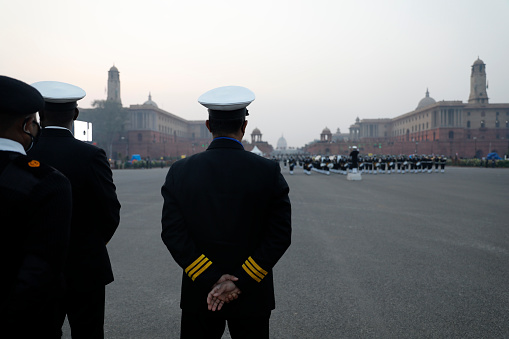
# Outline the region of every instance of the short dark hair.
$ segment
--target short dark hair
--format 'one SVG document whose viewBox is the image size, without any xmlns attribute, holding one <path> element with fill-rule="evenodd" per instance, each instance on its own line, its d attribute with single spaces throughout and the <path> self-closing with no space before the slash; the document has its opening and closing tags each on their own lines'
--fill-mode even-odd
<svg viewBox="0 0 509 339">
<path fill-rule="evenodd" d="M 217 136 L 230 135 L 238 132 L 242 127 L 245 121 L 245 118 L 227 120 L 225 119 L 215 119 L 209 117 L 209 124 L 210 130 L 212 134 Z"/>
<path fill-rule="evenodd" d="M 55 124 L 59 125 L 68 123 L 68 122 L 73 120 L 75 112 L 75 109 L 73 109 L 62 111 L 54 111 L 46 108 L 41 112 L 44 117 L 45 122 L 50 122 L 51 124 Z"/>
</svg>

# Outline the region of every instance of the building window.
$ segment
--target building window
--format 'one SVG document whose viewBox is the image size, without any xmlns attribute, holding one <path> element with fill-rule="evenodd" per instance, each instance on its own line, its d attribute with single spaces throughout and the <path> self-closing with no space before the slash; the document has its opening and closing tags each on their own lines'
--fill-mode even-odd
<svg viewBox="0 0 509 339">
<path fill-rule="evenodd" d="M 467 112 L 467 116 L 470 116 L 470 112 Z"/>
<path fill-rule="evenodd" d="M 496 119 L 495 126 L 497 128 L 501 127 L 500 126 L 500 122 L 497 120 Z"/>
<path fill-rule="evenodd" d="M 484 111 L 482 111 L 481 114 L 482 117 L 485 117 L 486 115 Z"/>
<path fill-rule="evenodd" d="M 471 135 L 469 134 L 467 134 L 467 139 L 471 139 Z"/>
<path fill-rule="evenodd" d="M 471 126 L 471 122 L 469 121 L 467 121 L 467 128 L 470 128 Z"/>
<path fill-rule="evenodd" d="M 454 139 L 454 132 L 453 131 L 449 131 L 449 139 Z"/>
<path fill-rule="evenodd" d="M 485 121 L 483 120 L 481 120 L 480 125 L 481 128 L 484 128 L 485 126 Z"/>
<path fill-rule="evenodd" d="M 499 116 L 499 112 L 496 112 L 496 116 Z"/>
<path fill-rule="evenodd" d="M 496 134 L 496 139 L 500 139 L 500 135 L 498 134 Z"/>
<path fill-rule="evenodd" d="M 509 126 L 509 121 L 506 121 L 505 123 L 505 127 L 508 128 Z"/>
<path fill-rule="evenodd" d="M 142 134 L 140 133 L 138 133 L 138 141 L 141 142 L 142 140 Z"/>
</svg>

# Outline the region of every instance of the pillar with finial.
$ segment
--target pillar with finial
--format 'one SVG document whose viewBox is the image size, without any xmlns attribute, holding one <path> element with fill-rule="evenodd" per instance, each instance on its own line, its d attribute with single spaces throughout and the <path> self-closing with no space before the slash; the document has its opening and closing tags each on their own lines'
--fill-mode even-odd
<svg viewBox="0 0 509 339">
<path fill-rule="evenodd" d="M 471 85 L 470 94 L 468 103 L 489 104 L 489 101 L 486 90 L 487 89 L 486 70 L 486 65 L 482 60 L 478 58 L 472 66 L 471 81 Z"/>
<path fill-rule="evenodd" d="M 117 102 L 115 103 L 121 104 L 120 87 L 119 72 L 117 68 L 113 65 L 108 72 L 108 80 L 107 97 L 107 101 Z"/>
</svg>

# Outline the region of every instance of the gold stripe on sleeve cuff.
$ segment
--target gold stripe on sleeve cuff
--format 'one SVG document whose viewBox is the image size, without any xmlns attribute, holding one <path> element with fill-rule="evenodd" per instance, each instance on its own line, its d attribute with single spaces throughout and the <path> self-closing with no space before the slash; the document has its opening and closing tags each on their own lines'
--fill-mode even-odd
<svg viewBox="0 0 509 339">
<path fill-rule="evenodd" d="M 211 261 L 208 261 L 206 265 L 201 268 L 198 272 L 191 277 L 193 281 L 209 267 L 212 263 Z"/>
<path fill-rule="evenodd" d="M 261 279 L 259 278 L 249 270 L 245 264 L 243 264 L 242 267 L 246 272 L 247 273 L 256 281 L 259 282 L 261 282 Z"/>
<path fill-rule="evenodd" d="M 265 278 L 264 277 L 264 275 L 260 273 L 247 261 L 246 260 L 245 264 L 253 273 L 261 279 Z"/>
<path fill-rule="evenodd" d="M 185 271 L 186 274 L 198 263 L 204 258 L 206 257 L 202 254 L 202 255 L 186 268 Z"/>
<path fill-rule="evenodd" d="M 201 256 L 185 269 L 185 272 L 193 281 L 209 267 L 212 263 L 209 259 L 202 254 Z"/>
<path fill-rule="evenodd" d="M 267 275 L 268 273 L 268 272 L 264 270 L 256 263 L 252 257 L 250 257 L 249 256 L 248 261 L 252 263 L 252 265 L 260 272 L 264 274 L 262 275 Z"/>
<path fill-rule="evenodd" d="M 209 261 L 206 257 L 195 266 L 188 274 L 189 277 L 192 277 L 196 271 L 200 270 L 203 266 L 204 265 Z"/>
<path fill-rule="evenodd" d="M 263 269 L 256 263 L 252 257 L 249 257 L 242 266 L 242 267 L 255 281 L 259 282 L 269 273 Z"/>
</svg>

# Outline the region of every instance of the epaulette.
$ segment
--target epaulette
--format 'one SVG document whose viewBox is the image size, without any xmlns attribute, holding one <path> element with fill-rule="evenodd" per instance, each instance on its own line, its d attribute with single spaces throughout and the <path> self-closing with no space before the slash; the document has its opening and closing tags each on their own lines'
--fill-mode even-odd
<svg viewBox="0 0 509 339">
<path fill-rule="evenodd" d="M 29 195 L 35 186 L 40 183 L 43 178 L 56 171 L 55 169 L 47 165 L 41 164 L 39 161 L 31 159 L 23 155 L 12 157 L 9 163 L 0 175 L 0 186 L 24 194 Z"/>
<path fill-rule="evenodd" d="M 39 179 L 43 178 L 55 171 L 56 170 L 48 165 L 43 164 L 39 161 L 31 158 L 27 156 L 18 156 L 12 160 L 12 164 L 21 169 L 25 171 L 29 172 Z"/>
</svg>

